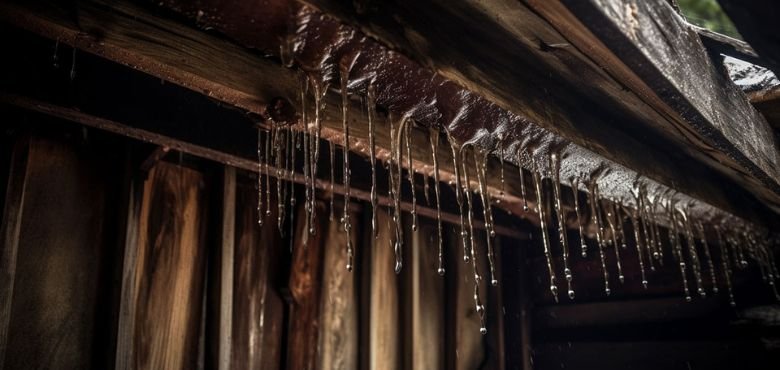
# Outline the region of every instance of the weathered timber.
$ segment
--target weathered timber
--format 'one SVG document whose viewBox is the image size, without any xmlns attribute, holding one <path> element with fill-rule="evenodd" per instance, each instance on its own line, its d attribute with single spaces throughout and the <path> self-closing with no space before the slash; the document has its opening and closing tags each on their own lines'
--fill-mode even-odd
<svg viewBox="0 0 780 370">
<path fill-rule="evenodd" d="M 712 53 L 726 55 L 757 65 L 767 67 L 768 63 L 764 62 L 748 43 L 704 28 L 689 23 L 690 29 L 696 32 L 699 36 L 703 45 Z"/>
<path fill-rule="evenodd" d="M 327 236 L 326 231 L 326 218 L 318 217 L 314 219 L 314 224 L 309 225 L 307 214 L 303 205 L 299 205 L 297 210 L 292 261 L 289 283 L 289 288 L 292 301 L 289 308 L 289 329 L 287 348 L 287 360 L 288 368 L 292 369 L 313 370 L 318 368 L 318 345 L 321 321 L 321 309 L 323 253 Z M 324 214 L 324 204 L 319 202 L 315 203 L 317 214 Z M 308 233 L 310 228 L 314 230 L 313 234 Z M 271 222 L 266 228 L 275 226 Z"/>
<path fill-rule="evenodd" d="M 676 132 L 698 150 L 731 169 L 729 176 L 747 184 L 765 200 L 776 204 L 780 193 L 780 169 L 777 165 L 780 154 L 770 127 L 762 116 L 749 104 L 741 93 L 713 62 L 702 45 L 697 33 L 665 0 L 630 2 L 619 0 L 564 1 L 559 9 L 567 9 L 616 55 L 666 106 L 653 106 L 665 113 L 664 130 Z M 642 86 L 628 86 L 634 90 Z M 553 19 L 552 24 L 561 25 Z"/>
<path fill-rule="evenodd" d="M 245 170 L 275 176 L 277 169 L 273 166 L 263 168 L 247 153 L 241 156 L 229 154 L 225 147 L 212 148 L 194 144 L 171 137 L 102 118 L 89 115 L 75 109 L 51 104 L 19 96 L 7 95 L 0 92 L 0 102 L 28 110 L 41 113 L 102 130 L 133 138 L 141 141 L 169 147 L 178 151 Z M 495 225 L 496 234 L 514 237 L 520 239 L 528 239 L 528 234 L 504 225 Z M 349 194 L 354 198 L 370 202 L 370 191 L 352 188 Z M 435 209 L 417 205 L 417 214 L 424 217 L 435 218 L 437 214 Z M 456 226 L 459 222 L 459 216 L 453 213 L 442 212 L 442 221 Z M 393 202 L 388 196 L 378 196 L 378 204 L 382 206 L 392 206 Z M 330 190 L 330 182 L 318 179 L 315 184 L 317 189 Z M 305 181 L 303 174 L 296 174 L 290 179 L 285 179 L 302 185 Z M 344 194 L 345 190 L 342 184 L 335 184 L 333 190 L 338 194 Z M 403 201 L 400 208 L 405 211 L 411 211 L 412 206 L 411 202 Z M 485 229 L 485 223 L 480 220 L 475 220 L 474 227 L 480 229 Z"/>
<path fill-rule="evenodd" d="M 773 140 L 759 133 L 741 133 L 732 127 L 746 127 L 763 130 L 767 125 L 738 93 L 726 86 L 729 94 L 714 92 L 719 99 L 725 101 L 735 124 L 725 128 L 731 119 L 719 114 L 715 123 L 707 121 L 712 115 L 697 121 L 679 120 L 691 113 L 686 107 L 670 105 L 649 88 L 634 89 L 645 84 L 641 76 L 637 76 L 613 53 L 603 57 L 592 58 L 590 45 L 602 44 L 593 37 L 586 43 L 576 43 L 569 40 L 573 32 L 560 34 L 556 28 L 562 24 L 538 15 L 559 14 L 538 9 L 537 4 L 567 10 L 558 2 L 533 2 L 530 8 L 512 1 L 468 2 L 423 2 L 377 3 L 363 9 L 344 2 L 314 0 L 309 2 L 326 12 L 360 28 L 365 33 L 404 53 L 421 64 L 512 112 L 517 113 L 590 150 L 664 184 L 673 184 L 676 189 L 730 211 L 741 207 L 732 194 L 727 195 L 708 182 L 720 183 L 725 177 L 774 204 L 780 204 L 780 187 L 777 183 L 777 170 L 772 161 L 777 155 Z M 483 127 L 489 131 L 497 128 L 495 122 L 469 123 L 469 133 Z M 222 19 L 232 19 L 232 9 L 218 8 L 211 13 Z M 225 31 L 245 43 L 258 40 L 244 33 Z M 683 179 L 675 174 L 703 171 L 699 175 Z M 613 73 L 620 68 L 631 75 Z M 599 63 L 608 58 L 619 63 Z M 725 85 L 721 76 L 716 86 Z M 586 28 L 564 23 L 579 30 Z"/>
<path fill-rule="evenodd" d="M 240 176 L 236 192 L 236 210 L 234 270 L 232 337 L 231 343 L 232 349 L 231 365 L 237 368 L 258 369 L 280 369 L 283 349 L 284 315 L 284 301 L 276 288 L 281 263 L 277 263 L 283 250 L 282 241 L 273 222 L 265 222 L 270 226 L 258 227 L 257 202 L 257 190 L 253 187 L 254 182 Z M 269 208 L 276 211 L 275 198 Z"/>
<path fill-rule="evenodd" d="M 205 269 L 206 192 L 202 185 L 204 178 L 202 174 L 191 169 L 167 163 L 159 163 L 150 173 L 145 183 L 138 230 L 138 253 L 136 263 L 136 313 L 133 343 L 133 367 L 143 369 L 165 368 L 170 369 L 190 369 L 196 366 L 198 359 L 198 343 L 201 331 L 201 315 L 203 302 Z"/>
<path fill-rule="evenodd" d="M 66 44 L 195 91 L 253 114 L 265 116 L 267 104 L 278 96 L 290 102 L 296 102 L 300 93 L 300 74 L 230 42 L 153 14 L 142 8 L 124 1 L 107 4 L 100 1 L 79 2 L 79 29 L 65 11 L 57 11 L 57 6 L 45 6 L 47 1 L 23 5 L 0 3 L 0 21 L 28 30 L 61 43 Z M 352 150 L 364 156 L 368 154 L 368 129 L 364 107 L 352 101 L 350 134 Z M 522 206 L 518 196 L 520 189 L 517 168 L 506 164 L 507 194 L 501 206 L 534 222 L 535 214 L 522 212 Z M 429 175 L 433 169 L 426 130 L 414 129 L 412 141 L 415 171 Z M 377 120 L 376 142 L 379 159 L 389 159 L 390 148 L 389 125 L 385 116 Z M 326 113 L 323 122 L 322 138 L 342 145 L 341 122 L 334 113 Z M 442 183 L 453 180 L 452 157 L 444 138 L 440 138 L 442 142 L 439 150 L 440 176 Z M 325 105 L 335 111 L 341 104 L 337 93 L 326 94 Z M 243 141 L 223 151 L 236 154 L 236 147 L 254 135 L 235 133 L 232 137 Z M 500 186 L 497 178 L 489 177 L 488 184 L 492 193 L 497 194 Z M 489 164 L 490 171 L 498 171 L 499 160 L 493 158 Z M 145 124 L 156 120 L 149 118 Z M 111 89 L 101 91 L 110 94 Z"/>
<path fill-rule="evenodd" d="M 772 0 L 717 0 L 723 9 L 734 23 L 740 33 L 745 39 L 769 65 L 768 67 L 780 76 L 780 41 L 777 36 L 780 32 L 780 27 L 777 22 L 780 17 L 780 4 Z"/>
<path fill-rule="evenodd" d="M 350 209 L 353 226 L 349 235 L 343 230 L 343 225 L 337 217 L 328 222 L 323 264 L 322 289 L 320 308 L 321 321 L 318 352 L 319 360 L 319 369 L 325 370 L 354 369 L 358 368 L 359 320 L 358 313 L 359 307 L 357 287 L 357 272 L 348 270 L 347 263 L 346 238 L 352 238 L 353 245 L 358 246 L 360 228 L 354 226 L 355 220 L 360 220 L 359 213 Z M 355 261 L 360 261 L 360 255 L 362 248 L 357 247 Z"/>
<path fill-rule="evenodd" d="M 394 258 L 392 245 L 394 238 L 390 220 L 391 216 L 382 210 L 377 216 L 377 238 L 373 238 L 370 247 L 370 276 L 369 325 L 368 350 L 369 356 L 369 368 L 380 370 L 396 370 L 401 369 L 401 354 L 402 346 L 400 332 L 400 323 L 399 286 L 397 277 L 393 270 Z"/>
</svg>

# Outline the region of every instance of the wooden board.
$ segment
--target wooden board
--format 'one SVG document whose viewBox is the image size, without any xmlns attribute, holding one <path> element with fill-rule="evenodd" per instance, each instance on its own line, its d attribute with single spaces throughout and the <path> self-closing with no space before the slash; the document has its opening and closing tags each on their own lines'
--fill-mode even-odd
<svg viewBox="0 0 780 370">
<path fill-rule="evenodd" d="M 159 163 L 150 173 L 145 183 L 138 232 L 138 254 L 136 268 L 136 308 L 133 368 L 148 369 L 194 369 L 199 359 L 198 343 L 201 331 L 205 272 L 206 191 L 203 174 L 191 169 L 167 163 Z"/>
<path fill-rule="evenodd" d="M 394 271 L 395 262 L 392 243 L 394 239 L 393 229 L 390 225 L 390 216 L 383 210 L 377 214 L 377 228 L 378 236 L 370 245 L 370 268 L 369 335 L 368 341 L 369 363 L 368 368 L 375 370 L 394 370 L 401 369 L 402 346 L 400 336 L 401 308 L 399 302 L 399 290 L 397 277 Z"/>
<path fill-rule="evenodd" d="M 321 325 L 319 334 L 318 359 L 318 369 L 326 370 L 353 369 L 358 369 L 359 319 L 359 306 L 357 286 L 357 277 L 361 266 L 356 265 L 354 271 L 347 271 L 347 264 L 346 238 L 350 237 L 356 250 L 355 261 L 360 261 L 362 247 L 358 243 L 361 228 L 358 227 L 359 213 L 351 210 L 351 218 L 353 226 L 351 234 L 348 236 L 343 227 L 338 215 L 328 222 L 327 231 L 327 238 L 324 245 L 324 253 L 321 301 L 320 305 Z"/>
<path fill-rule="evenodd" d="M 89 146 L 34 137 L 29 143 L 29 153 L 25 165 L 23 145 L 16 154 L 16 165 L 22 165 L 12 172 L 9 194 L 23 195 L 21 199 L 15 196 L 9 197 L 7 205 L 19 207 L 18 219 L 4 218 L 4 225 L 17 225 L 18 249 L 15 267 L 13 297 L 4 297 L 2 301 L 10 306 L 7 343 L 2 350 L 6 355 L 4 369 L 50 368 L 54 369 L 105 368 L 110 360 L 110 333 L 112 325 L 109 310 L 113 306 L 107 282 L 111 280 L 111 252 L 114 248 L 115 236 L 112 232 L 113 208 L 110 203 L 115 195 L 112 187 L 117 185 L 112 179 L 120 176 L 105 160 L 112 156 L 91 151 Z M 10 271 L 3 266 L 4 284 Z"/>
<path fill-rule="evenodd" d="M 405 301 L 410 306 L 411 320 L 411 330 L 407 332 L 406 348 L 411 351 L 404 356 L 411 359 L 410 369 L 421 370 L 432 369 L 445 369 L 445 308 L 445 276 L 440 276 L 437 272 L 437 231 L 435 222 L 421 222 L 418 231 L 412 233 L 408 239 L 411 243 L 409 250 L 409 264 L 408 271 L 411 276 L 409 283 L 405 287 L 405 295 L 410 298 Z"/>
<path fill-rule="evenodd" d="M 257 192 L 250 181 L 239 181 L 236 193 L 235 240 L 232 333 L 232 351 L 231 364 L 236 368 L 256 368 L 279 369 L 282 357 L 284 322 L 284 302 L 275 285 L 279 282 L 278 271 L 280 267 L 277 261 L 283 249 L 276 229 L 273 224 L 260 228 L 257 222 Z M 276 209 L 274 200 L 270 209 Z"/>
</svg>

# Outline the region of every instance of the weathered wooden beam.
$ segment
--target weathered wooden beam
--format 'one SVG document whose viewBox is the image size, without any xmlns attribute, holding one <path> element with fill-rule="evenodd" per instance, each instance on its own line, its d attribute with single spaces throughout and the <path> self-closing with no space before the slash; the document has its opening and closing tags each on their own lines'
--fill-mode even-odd
<svg viewBox="0 0 780 370">
<path fill-rule="evenodd" d="M 756 65 L 760 65 L 765 67 L 769 64 L 762 60 L 761 58 L 748 43 L 725 35 L 714 32 L 704 28 L 689 24 L 689 27 L 698 34 L 703 44 L 711 53 L 727 55 Z"/>
<path fill-rule="evenodd" d="M 220 281 L 219 314 L 218 369 L 223 370 L 231 369 L 232 333 L 233 326 L 234 278 L 234 267 L 236 215 L 236 168 L 225 165 L 223 172 L 223 185 L 221 241 L 220 246 L 221 251 L 220 262 Z"/>
<path fill-rule="evenodd" d="M 615 55 L 620 55 L 621 67 L 629 69 L 650 91 L 646 94 L 657 100 L 652 106 L 665 113 L 666 118 L 662 123 L 666 130 L 675 130 L 696 148 L 733 171 L 728 174 L 733 178 L 738 178 L 768 201 L 776 202 L 780 193 L 780 169 L 777 165 L 780 155 L 771 129 L 764 118 L 750 105 L 741 93 L 710 59 L 696 32 L 665 0 L 634 2 L 621 0 L 563 1 L 555 5 L 543 5 L 541 1 L 529 1 L 535 9 L 539 10 L 557 27 L 563 28 L 562 17 L 548 12 L 552 7 L 572 15 Z M 569 34 L 577 47 L 586 48 L 581 39 Z M 629 85 L 630 89 L 645 90 L 642 85 Z M 607 68 L 614 67 L 613 63 L 603 66 Z"/>
<path fill-rule="evenodd" d="M 128 175 L 129 184 L 126 201 L 126 221 L 124 229 L 123 260 L 121 279 L 119 313 L 117 328 L 117 345 L 115 357 L 115 368 L 121 370 L 135 369 L 134 363 L 135 349 L 133 342 L 135 335 L 135 321 L 137 314 L 137 304 L 136 297 L 138 288 L 137 279 L 138 272 L 136 268 L 139 253 L 138 242 L 141 205 L 143 198 L 143 184 L 138 176 Z"/>
<path fill-rule="evenodd" d="M 195 144 L 107 119 L 90 115 L 74 109 L 39 101 L 25 97 L 0 93 L 0 103 L 6 104 L 28 110 L 41 113 L 102 130 L 154 144 L 168 147 L 174 150 L 248 171 L 274 176 L 276 175 L 276 166 L 259 166 L 256 159 L 248 159 L 249 155 L 242 156 L 231 154 L 223 148 L 213 148 Z M 529 235 L 512 227 L 497 224 L 494 231 L 498 234 L 526 240 Z M 416 210 L 419 216 L 434 218 L 438 217 L 436 209 L 418 204 Z M 349 191 L 353 198 L 365 201 L 370 201 L 370 191 L 354 188 Z M 460 221 L 459 215 L 447 212 L 442 212 L 442 221 L 457 225 Z M 330 191 L 330 181 L 318 179 L 315 184 L 316 189 Z M 378 204 L 382 206 L 393 206 L 393 200 L 386 196 L 378 196 Z M 297 173 L 286 180 L 301 184 L 306 182 L 303 174 Z M 340 184 L 335 184 L 333 190 L 338 194 L 345 194 L 345 187 Z M 402 210 L 409 212 L 412 208 L 412 203 L 404 200 L 401 204 Z M 485 229 L 485 223 L 480 220 L 474 220 L 474 228 Z"/>
</svg>

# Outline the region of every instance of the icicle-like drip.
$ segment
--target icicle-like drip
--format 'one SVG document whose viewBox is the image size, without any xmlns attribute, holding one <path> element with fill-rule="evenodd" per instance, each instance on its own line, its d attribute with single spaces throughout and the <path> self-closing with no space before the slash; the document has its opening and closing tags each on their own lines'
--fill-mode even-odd
<svg viewBox="0 0 780 370">
<path fill-rule="evenodd" d="M 473 150 L 474 154 L 474 158 L 479 189 L 480 194 L 483 205 L 483 217 L 486 227 L 487 235 L 486 240 L 488 252 L 488 258 L 491 281 L 491 285 L 496 286 L 498 282 L 495 272 L 495 257 L 492 239 L 495 235 L 492 217 L 492 210 L 489 195 L 486 190 L 486 173 L 487 151 Z"/>
<path fill-rule="evenodd" d="M 270 181 L 271 173 L 269 167 L 269 163 L 271 159 L 272 138 L 274 133 L 274 128 L 275 127 L 271 126 L 271 130 L 266 133 L 265 148 L 265 161 L 264 165 L 265 169 L 266 181 L 265 194 L 266 198 L 265 217 L 271 216 L 271 185 Z"/>
<path fill-rule="evenodd" d="M 411 211 L 412 219 L 412 230 L 416 233 L 418 226 L 416 193 L 414 181 L 414 173 L 413 160 L 411 152 L 411 146 L 412 120 L 409 118 L 404 126 L 405 145 L 406 151 L 408 172 L 407 171 L 412 199 L 412 207 Z"/>
<path fill-rule="evenodd" d="M 351 235 L 351 219 L 349 210 L 350 198 L 350 172 L 349 161 L 350 137 L 348 119 L 348 111 L 349 105 L 347 89 L 349 72 L 347 68 L 342 64 L 340 76 L 342 105 L 342 129 L 344 137 L 343 146 L 343 165 L 344 205 L 342 220 L 343 226 L 346 233 L 347 261 L 346 267 L 348 271 L 352 271 L 353 265 L 354 253 Z"/>
<path fill-rule="evenodd" d="M 622 266 L 620 254 L 620 247 L 617 240 L 617 232 L 616 221 L 618 217 L 616 213 L 614 201 L 610 201 L 608 206 L 606 208 L 606 217 L 608 225 L 610 229 L 611 234 L 612 242 L 615 252 L 616 263 L 618 274 L 618 278 L 620 283 L 624 283 L 625 279 L 622 269 Z M 598 198 L 598 191 L 597 196 Z"/>
<path fill-rule="evenodd" d="M 257 131 L 257 158 L 258 162 L 257 185 L 257 222 L 259 226 L 263 227 L 263 213 L 264 215 L 263 206 L 264 208 L 263 199 L 263 188 L 262 184 L 263 176 L 262 178 L 263 168 L 263 144 L 262 131 L 258 126 Z"/>
<path fill-rule="evenodd" d="M 529 209 L 527 202 L 526 187 L 525 188 L 524 171 L 522 165 L 521 166 L 522 160 L 522 149 L 518 153 L 518 157 L 517 159 L 520 178 L 521 191 L 521 195 L 523 202 L 523 211 L 528 213 Z"/>
<path fill-rule="evenodd" d="M 650 222 L 652 227 L 653 237 L 655 244 L 655 249 L 657 254 L 656 258 L 658 261 L 660 266 L 663 266 L 663 246 L 661 240 L 657 221 L 656 220 L 655 215 L 658 203 L 660 197 L 656 194 L 651 201 L 650 206 Z"/>
<path fill-rule="evenodd" d="M 696 249 L 694 236 L 693 238 L 691 221 L 686 210 L 678 210 L 682 218 L 684 232 L 688 246 L 688 250 L 691 257 L 693 271 L 697 287 L 697 291 L 702 298 L 706 297 L 706 293 L 703 288 L 703 281 L 701 275 L 701 266 Z"/>
<path fill-rule="evenodd" d="M 718 292 L 717 280 L 714 262 L 712 258 L 711 251 L 708 243 L 706 239 L 705 230 L 704 226 L 701 222 L 697 222 L 696 226 L 698 231 L 700 240 L 701 240 L 705 256 L 707 258 L 708 266 L 709 268 L 713 294 L 717 294 Z"/>
<path fill-rule="evenodd" d="M 642 240 L 640 235 L 638 215 L 638 210 L 627 210 L 621 203 L 621 206 L 624 210 L 630 217 L 631 223 L 634 233 L 635 243 L 635 247 L 637 254 L 640 270 L 643 288 L 647 289 L 648 285 L 648 281 L 646 275 L 643 256 L 642 245 Z"/>
<path fill-rule="evenodd" d="M 315 198 L 316 182 L 320 149 L 320 144 L 322 123 L 322 119 L 324 108 L 324 103 L 323 99 L 328 89 L 328 83 L 320 78 L 313 75 L 309 75 L 310 82 L 313 88 L 315 104 L 315 112 L 313 134 L 313 138 L 310 138 L 310 147 L 309 151 L 310 157 L 309 161 L 310 169 L 310 185 L 311 190 L 310 207 L 309 233 L 314 236 L 316 229 L 314 228 L 316 216 Z"/>
<path fill-rule="evenodd" d="M 675 236 L 674 253 L 679 263 L 680 272 L 686 301 L 690 302 L 692 300 L 686 273 L 686 264 L 684 256 L 681 238 L 680 239 L 678 228 L 678 223 L 676 207 L 676 202 L 674 199 L 670 199 L 668 203 L 668 210 L 670 221 L 672 228 L 670 231 Z"/>
<path fill-rule="evenodd" d="M 442 232 L 441 209 L 439 178 L 438 153 L 439 131 L 432 127 L 429 130 L 429 137 L 431 148 L 433 167 L 434 186 L 437 216 L 437 271 L 440 276 L 444 276 L 445 272 L 443 261 L 443 239 Z M 428 182 L 426 179 L 426 185 Z"/>
<path fill-rule="evenodd" d="M 375 125 L 376 99 L 376 89 L 373 83 L 370 83 L 367 89 L 367 107 L 369 138 L 369 153 L 371 169 L 371 196 L 372 217 L 371 221 L 372 231 L 371 235 L 375 238 L 377 238 L 377 198 L 376 164 Z"/>
<path fill-rule="evenodd" d="M 655 271 L 655 264 L 656 260 L 659 256 L 655 249 L 656 245 L 652 238 L 653 237 L 651 228 L 648 222 L 649 218 L 648 213 L 648 208 L 646 205 L 645 194 L 646 190 L 644 186 L 635 185 L 637 194 L 636 192 L 635 198 L 637 202 L 640 214 L 639 217 L 643 231 L 646 250 L 648 261 L 651 271 Z"/>
<path fill-rule="evenodd" d="M 569 265 L 569 255 L 568 240 L 565 219 L 565 215 L 561 200 L 561 191 L 560 172 L 561 160 L 560 153 L 554 152 L 550 154 L 549 161 L 552 174 L 552 184 L 553 188 L 554 204 L 558 225 L 558 232 L 560 245 L 562 249 L 562 256 L 564 268 L 564 273 L 567 284 L 567 291 L 569 299 L 575 299 L 575 293 L 572 287 L 572 283 L 573 277 Z M 575 191 L 575 199 L 576 197 L 576 189 Z"/>
<path fill-rule="evenodd" d="M 407 118 L 403 117 L 396 125 L 392 116 L 390 118 L 391 150 L 392 156 L 389 167 L 390 187 L 391 198 L 394 204 L 393 217 L 395 233 L 396 237 L 393 246 L 395 257 L 395 265 L 394 269 L 397 274 L 401 272 L 402 266 L 402 250 L 403 236 L 401 214 L 401 201 L 402 161 L 402 156 L 401 141 L 403 133 L 403 127 Z"/>
<path fill-rule="evenodd" d="M 334 141 L 328 141 L 329 147 L 330 179 L 329 190 L 330 194 L 329 205 L 329 221 L 333 221 L 335 214 L 335 208 L 334 204 L 335 198 L 335 192 L 334 188 L 335 184 L 335 145 Z"/>
<path fill-rule="evenodd" d="M 309 83 L 307 78 L 303 77 L 301 80 L 301 111 L 303 131 L 302 138 L 304 156 L 303 160 L 304 184 L 305 191 L 304 208 L 307 214 L 307 225 L 310 225 L 314 191 L 311 186 L 311 145 L 311 138 L 308 117 L 307 100 L 309 88 Z M 309 231 L 310 227 L 306 227 L 303 239 L 308 240 Z"/>
<path fill-rule="evenodd" d="M 463 200 L 461 180 L 460 169 L 460 148 L 458 144 L 448 131 L 445 131 L 448 141 L 449 141 L 452 154 L 455 182 L 455 186 L 456 200 L 458 207 L 460 234 L 464 251 L 464 257 L 463 255 L 464 262 L 468 263 L 470 259 L 468 244 L 468 237 L 469 235 L 466 229 L 463 214 Z"/>
<path fill-rule="evenodd" d="M 499 203 L 505 200 L 505 189 L 506 188 L 505 184 L 504 163 L 504 148 L 503 135 L 499 133 L 498 142 L 498 154 L 500 165 L 500 190 L 499 197 L 495 202 Z"/>
<path fill-rule="evenodd" d="M 610 295 L 611 291 L 609 287 L 609 275 L 606 264 L 603 230 L 600 219 L 598 209 L 599 211 L 598 197 L 597 199 L 598 192 L 597 187 L 598 189 L 597 179 L 591 178 L 588 188 L 589 200 L 591 211 L 591 222 L 596 228 L 595 234 L 598 246 L 600 260 L 604 278 L 605 290 L 605 295 Z"/>
<path fill-rule="evenodd" d="M 474 232 L 473 225 L 473 206 L 468 169 L 466 165 L 467 161 L 467 156 L 466 154 L 468 147 L 464 145 L 460 150 L 461 160 L 464 179 L 464 190 L 467 206 L 467 216 L 469 231 L 469 251 L 472 258 L 472 266 L 474 277 L 474 293 L 475 307 L 480 319 L 480 332 L 484 335 L 487 331 L 486 327 L 485 308 L 481 301 L 479 293 L 479 285 L 482 279 L 479 270 L 478 256 L 474 248 L 474 241 L 473 236 Z"/>
<path fill-rule="evenodd" d="M 549 288 L 556 302 L 558 302 L 558 290 L 554 266 L 552 258 L 550 244 L 546 222 L 545 209 L 543 199 L 541 174 L 536 165 L 533 155 L 531 155 L 532 167 L 532 174 L 537 203 L 537 212 L 539 216 L 544 252 L 546 260 L 548 272 L 550 279 L 550 286 Z"/>
<path fill-rule="evenodd" d="M 285 131 L 283 127 L 279 127 L 274 130 L 273 144 L 274 146 L 276 173 L 276 187 L 277 209 L 277 224 L 280 234 L 283 235 L 283 224 L 285 216 L 286 199 L 284 194 L 284 190 L 286 187 L 283 180 L 284 176 L 284 147 L 282 144 L 285 140 L 284 135 Z"/>
<path fill-rule="evenodd" d="M 587 246 L 585 238 L 585 234 L 583 228 L 582 216 L 580 211 L 578 191 L 579 183 L 579 179 L 575 177 L 571 177 L 569 181 L 573 196 L 574 202 L 575 213 L 577 220 L 578 231 L 580 240 L 580 249 L 582 258 L 587 258 Z"/>
</svg>

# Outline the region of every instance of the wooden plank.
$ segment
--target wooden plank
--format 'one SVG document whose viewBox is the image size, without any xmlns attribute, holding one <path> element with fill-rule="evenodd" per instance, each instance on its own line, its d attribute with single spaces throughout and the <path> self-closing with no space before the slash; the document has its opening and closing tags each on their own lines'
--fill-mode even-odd
<svg viewBox="0 0 780 370">
<path fill-rule="evenodd" d="M 748 43 L 731 37 L 708 30 L 708 29 L 689 24 L 689 27 L 698 34 L 705 48 L 715 55 L 720 54 L 729 56 L 757 65 L 766 67 L 768 63 L 763 61 Z"/>
<path fill-rule="evenodd" d="M 451 237 L 453 249 L 457 251 L 456 263 L 450 268 L 451 278 L 456 280 L 454 295 L 455 295 L 454 322 L 449 322 L 448 325 L 453 325 L 456 337 L 455 342 L 455 348 L 448 353 L 450 357 L 455 356 L 452 369 L 463 370 L 479 369 L 481 364 L 486 360 L 487 355 L 484 348 L 486 339 L 480 332 L 480 319 L 476 309 L 474 298 L 474 276 L 472 266 L 473 260 L 469 263 L 463 263 L 463 248 L 458 238 Z M 484 251 L 484 240 L 481 234 L 476 235 L 474 241 L 474 247 L 478 254 L 480 270 L 483 279 L 480 285 L 480 295 L 482 304 L 487 307 L 486 296 L 486 289 L 490 289 L 485 283 L 487 267 Z"/>
<path fill-rule="evenodd" d="M 117 345 L 115 359 L 116 369 L 123 370 L 134 369 L 135 348 L 133 344 L 135 332 L 135 321 L 137 314 L 137 304 L 136 299 L 138 286 L 136 284 L 137 266 L 139 249 L 138 245 L 140 214 L 144 187 L 138 176 L 130 175 L 127 202 L 127 213 L 124 233 L 125 237 L 123 248 L 124 253 L 121 280 L 121 292 L 117 333 Z"/>
<path fill-rule="evenodd" d="M 279 255 L 285 249 L 274 224 L 266 222 L 264 227 L 259 227 L 257 221 L 257 193 L 252 183 L 245 180 L 239 182 L 236 197 L 236 212 L 234 270 L 232 337 L 232 358 L 231 363 L 234 367 L 251 369 L 260 368 L 272 370 L 280 368 L 282 356 L 284 323 L 284 302 L 275 285 L 278 281 Z M 276 212 L 275 199 L 272 199 L 271 211 Z"/>
<path fill-rule="evenodd" d="M 17 259 L 24 204 L 26 183 L 28 175 L 29 138 L 18 138 L 13 145 L 6 189 L 2 219 L 2 225 L 0 225 L 0 237 L 2 241 L 0 252 L 0 368 L 4 368 L 4 362 L 8 348 L 8 333 L 11 316 L 12 301 L 15 282 Z"/>
<path fill-rule="evenodd" d="M 289 310 L 289 328 L 287 348 L 287 364 L 289 369 L 313 370 L 318 367 L 318 347 L 320 324 L 320 307 L 322 275 L 322 258 L 326 233 L 325 217 L 317 217 L 313 225 L 308 225 L 305 208 L 301 205 L 298 209 L 296 230 L 289 284 L 292 301 Z M 324 204 L 316 202 L 317 214 L 325 215 Z M 306 232 L 309 227 L 314 229 L 313 235 Z"/>
<path fill-rule="evenodd" d="M 376 370 L 396 370 L 401 368 L 400 319 L 399 293 L 397 277 L 394 271 L 395 261 L 393 250 L 393 230 L 390 225 L 390 217 L 385 211 L 380 211 L 377 215 L 377 237 L 370 245 L 371 249 L 369 319 L 369 369 Z"/>
<path fill-rule="evenodd" d="M 406 287 L 411 298 L 408 302 L 411 306 L 411 330 L 408 341 L 411 352 L 411 369 L 422 370 L 445 369 L 445 320 L 445 305 L 444 277 L 439 275 L 437 271 L 437 239 L 436 223 L 421 222 L 417 232 L 413 232 L 410 237 L 411 245 L 409 249 L 409 268 L 411 276 L 411 285 Z"/>
<path fill-rule="evenodd" d="M 233 307 L 234 297 L 233 291 L 234 285 L 234 268 L 236 208 L 236 171 L 234 167 L 224 166 L 223 171 L 222 227 L 221 234 L 220 283 L 219 336 L 218 369 L 226 370 L 231 368 L 232 332 Z"/>
<path fill-rule="evenodd" d="M 109 164 L 110 155 L 95 152 L 86 142 L 78 144 L 32 137 L 27 153 L 25 140 L 21 140 L 14 164 L 24 168 L 15 168 L 9 194 L 24 195 L 23 209 L 16 212 L 20 219 L 6 218 L 10 227 L 17 228 L 18 246 L 13 296 L 2 300 L 10 305 L 10 320 L 3 352 L 7 351 L 4 367 L 10 369 L 24 368 L 81 369 L 103 368 L 110 362 L 105 358 L 110 356 L 110 316 L 104 309 L 112 306 L 110 284 L 104 284 L 112 275 L 110 261 L 115 239 L 111 232 L 113 212 L 110 202 L 114 194 L 111 189 L 115 184 L 112 180 L 117 174 Z M 12 197 L 8 207 L 20 205 L 19 200 Z M 16 187 L 23 184 L 23 193 Z"/>
<path fill-rule="evenodd" d="M 320 306 L 321 324 L 319 335 L 319 364 L 318 369 L 325 370 L 354 369 L 358 368 L 359 319 L 358 314 L 359 306 L 356 283 L 359 266 L 355 266 L 355 271 L 347 271 L 346 237 L 352 238 L 352 242 L 356 249 L 355 261 L 360 261 L 359 234 L 360 228 L 356 227 L 355 221 L 360 219 L 359 212 L 350 209 L 353 226 L 352 231 L 349 236 L 344 232 L 342 223 L 336 218 L 330 221 L 328 225 L 323 264 L 322 293 Z"/>
<path fill-rule="evenodd" d="M 143 200 L 140 215 L 136 283 L 137 288 L 134 346 L 134 367 L 141 368 L 191 369 L 195 367 L 199 359 L 198 351 L 203 303 L 205 268 L 205 229 L 206 219 L 204 179 L 202 174 L 193 170 L 167 163 L 160 163 L 153 169 L 144 185 Z"/>
</svg>

